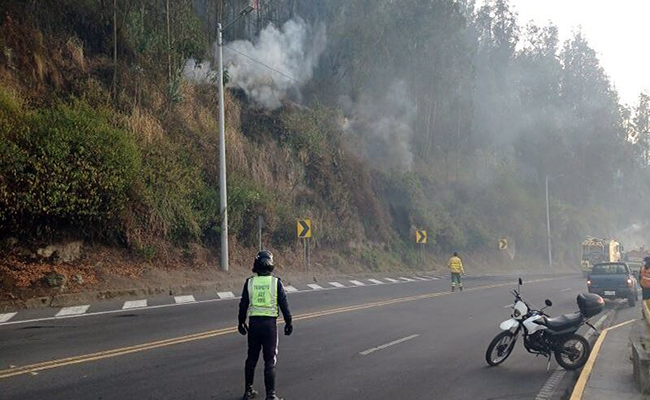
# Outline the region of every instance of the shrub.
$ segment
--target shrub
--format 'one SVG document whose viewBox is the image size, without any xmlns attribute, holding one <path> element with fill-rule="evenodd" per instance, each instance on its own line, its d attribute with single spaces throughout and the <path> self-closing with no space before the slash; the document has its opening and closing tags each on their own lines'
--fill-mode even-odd
<svg viewBox="0 0 650 400">
<path fill-rule="evenodd" d="M 5 231 L 30 234 L 62 228 L 82 228 L 112 236 L 117 218 L 128 202 L 130 185 L 140 166 L 140 156 L 132 136 L 109 125 L 107 116 L 80 102 L 69 105 L 59 105 L 51 109 L 44 109 L 37 112 L 20 112 L 13 108 L 5 93 L 0 90 L 0 118 L 0 175 L 0 220 Z"/>
</svg>

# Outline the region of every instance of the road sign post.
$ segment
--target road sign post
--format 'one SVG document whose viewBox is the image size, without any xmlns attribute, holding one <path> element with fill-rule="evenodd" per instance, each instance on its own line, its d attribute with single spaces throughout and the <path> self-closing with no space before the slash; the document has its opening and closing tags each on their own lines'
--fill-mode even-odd
<svg viewBox="0 0 650 400">
<path fill-rule="evenodd" d="M 297 219 L 297 235 L 299 239 L 302 239 L 303 247 L 303 260 L 305 268 L 309 267 L 311 255 L 310 252 L 310 239 L 312 235 L 312 226 L 311 219 Z"/>
<path fill-rule="evenodd" d="M 262 243 L 262 230 L 264 226 L 264 221 L 262 216 L 259 216 L 258 219 L 258 245 L 259 251 L 262 251 L 263 248 Z"/>
</svg>

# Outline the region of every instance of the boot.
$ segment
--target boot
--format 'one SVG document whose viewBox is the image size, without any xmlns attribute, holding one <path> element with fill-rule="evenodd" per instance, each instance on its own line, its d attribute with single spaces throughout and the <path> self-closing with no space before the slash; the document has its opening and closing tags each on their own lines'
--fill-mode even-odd
<svg viewBox="0 0 650 400">
<path fill-rule="evenodd" d="M 256 398 L 258 394 L 257 390 L 256 392 L 252 387 L 246 387 L 245 392 L 242 398 L 242 400 L 250 400 Z"/>
<path fill-rule="evenodd" d="M 282 400 L 275 395 L 275 377 L 276 379 L 275 366 L 271 367 L 265 367 L 264 376 L 266 392 L 266 400 Z"/>
<path fill-rule="evenodd" d="M 463 290 L 463 286 L 460 286 L 459 288 L 462 293 Z"/>
<path fill-rule="evenodd" d="M 274 394 L 271 395 L 267 394 L 266 400 L 285 400 L 282 398 L 278 397 Z"/>
<path fill-rule="evenodd" d="M 455 286 L 452 286 L 451 292 L 454 292 L 455 290 Z"/>
</svg>

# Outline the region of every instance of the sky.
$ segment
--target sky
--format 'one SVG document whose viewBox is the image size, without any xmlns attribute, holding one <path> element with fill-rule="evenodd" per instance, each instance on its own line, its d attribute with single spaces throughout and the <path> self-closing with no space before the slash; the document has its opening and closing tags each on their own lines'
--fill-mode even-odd
<svg viewBox="0 0 650 400">
<path fill-rule="evenodd" d="M 570 37 L 575 30 L 580 28 L 587 38 L 591 47 L 597 51 L 601 63 L 617 90 L 623 104 L 635 104 L 640 92 L 644 90 L 650 91 L 650 52 L 646 47 L 647 38 L 650 37 L 650 24 L 648 20 L 650 13 L 650 0 L 510 0 L 519 17 L 521 26 L 532 20 L 539 25 L 547 25 L 550 20 L 559 28 L 561 41 Z"/>
</svg>

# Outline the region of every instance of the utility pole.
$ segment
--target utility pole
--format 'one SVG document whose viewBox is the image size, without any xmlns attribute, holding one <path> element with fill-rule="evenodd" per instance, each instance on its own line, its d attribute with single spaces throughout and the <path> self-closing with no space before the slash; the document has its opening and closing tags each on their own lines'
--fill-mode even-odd
<svg viewBox="0 0 650 400">
<path fill-rule="evenodd" d="M 551 241 L 550 218 L 549 195 L 549 178 L 546 174 L 545 180 L 546 202 L 546 206 L 547 228 L 548 250 L 548 261 L 549 269 L 552 269 L 552 256 Z"/>
<path fill-rule="evenodd" d="M 218 64 L 219 72 L 218 76 L 219 96 L 219 152 L 220 174 L 220 209 L 222 225 L 221 230 L 221 269 L 226 272 L 229 270 L 228 239 L 228 224 L 227 201 L 226 159 L 225 144 L 225 116 L 223 70 L 223 51 L 222 26 L 219 22 L 217 25 L 218 59 Z"/>
</svg>

